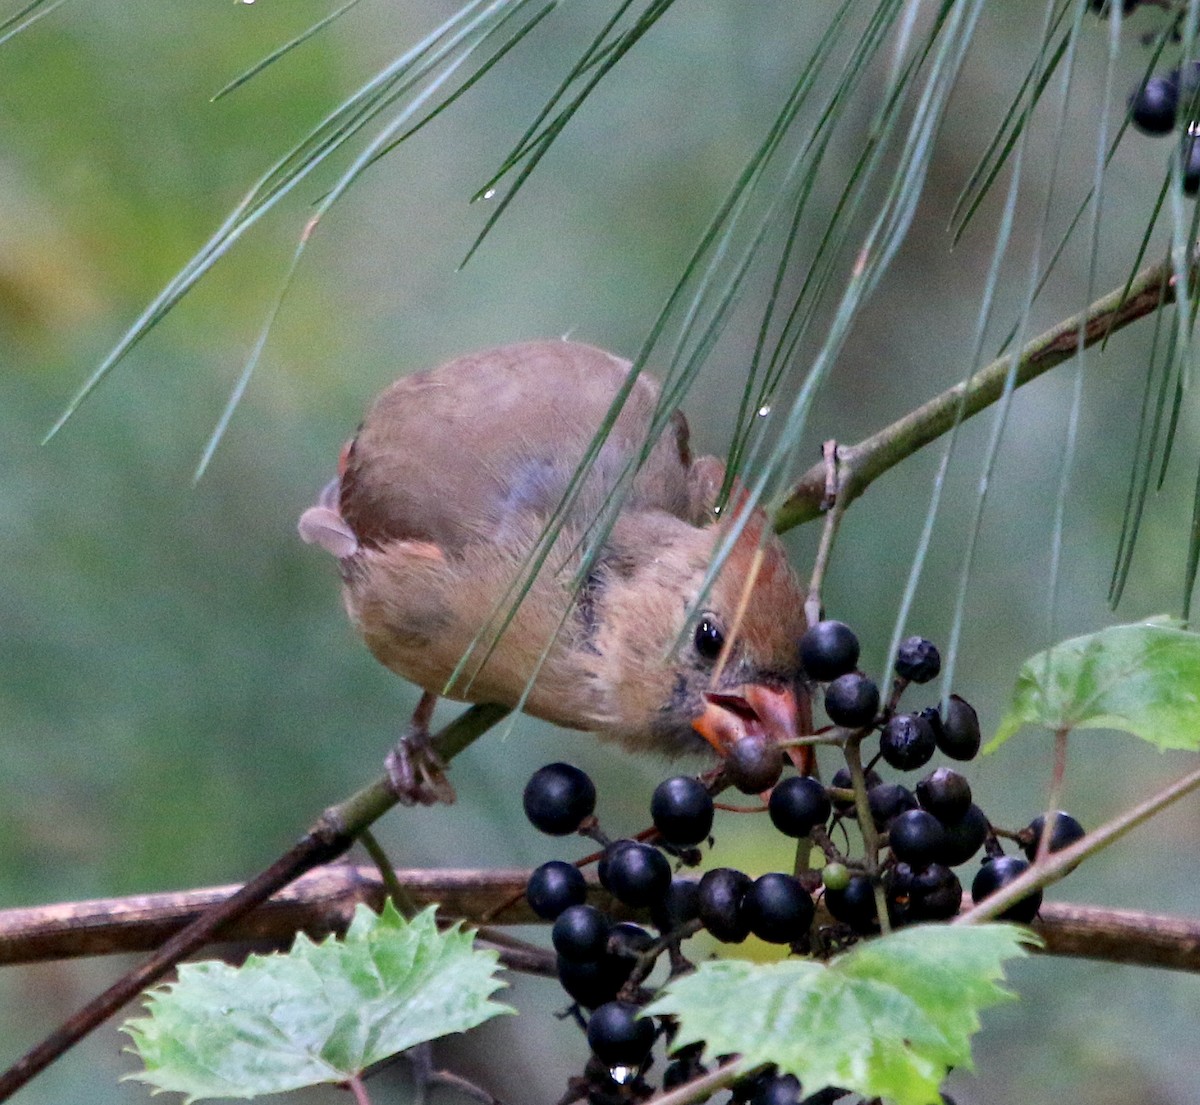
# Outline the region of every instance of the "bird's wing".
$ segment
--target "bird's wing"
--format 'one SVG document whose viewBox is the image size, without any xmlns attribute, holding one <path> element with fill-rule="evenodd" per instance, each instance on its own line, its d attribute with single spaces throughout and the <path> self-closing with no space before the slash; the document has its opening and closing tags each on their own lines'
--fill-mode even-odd
<svg viewBox="0 0 1200 1105">
<path fill-rule="evenodd" d="M 473 541 L 501 539 L 514 518 L 549 514 L 560 502 L 573 473 L 628 374 L 629 363 L 588 345 L 563 341 L 544 341 L 512 345 L 458 358 L 438 368 L 402 378 L 378 398 L 345 455 L 338 504 L 342 518 L 359 541 L 372 546 L 399 539 L 430 542 L 452 554 Z M 659 393 L 658 383 L 642 374 L 634 385 L 568 521 L 590 521 L 632 457 L 642 449 Z M 662 510 L 684 519 L 692 513 L 687 423 L 677 414 L 643 466 L 626 501 L 629 508 Z"/>
</svg>

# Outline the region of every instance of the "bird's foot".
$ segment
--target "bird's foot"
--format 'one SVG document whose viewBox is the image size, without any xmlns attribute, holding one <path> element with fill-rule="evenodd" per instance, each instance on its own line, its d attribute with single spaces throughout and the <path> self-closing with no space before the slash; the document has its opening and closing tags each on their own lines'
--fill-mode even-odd
<svg viewBox="0 0 1200 1105">
<path fill-rule="evenodd" d="M 446 764 L 434 749 L 428 732 L 413 729 L 403 736 L 386 756 L 385 765 L 393 791 L 403 806 L 453 804 L 456 799 L 455 791 L 445 774 Z"/>
<path fill-rule="evenodd" d="M 427 693 L 423 697 L 414 714 L 408 731 L 388 754 L 385 760 L 385 767 L 393 790 L 401 804 L 406 806 L 443 804 L 453 804 L 457 798 L 454 789 L 446 776 L 446 763 L 434 749 L 428 726 L 437 697 Z"/>
</svg>

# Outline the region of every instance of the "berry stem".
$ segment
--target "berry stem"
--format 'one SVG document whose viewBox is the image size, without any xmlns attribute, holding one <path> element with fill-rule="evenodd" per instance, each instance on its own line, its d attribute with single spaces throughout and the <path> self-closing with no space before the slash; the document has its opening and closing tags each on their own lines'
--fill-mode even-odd
<svg viewBox="0 0 1200 1105">
<path fill-rule="evenodd" d="M 371 1100 L 367 1092 L 365 1084 L 360 1075 L 354 1075 L 345 1082 L 342 1085 L 351 1092 L 357 1105 L 371 1105 Z"/>
<path fill-rule="evenodd" d="M 635 1000 L 643 981 L 650 975 L 663 952 L 679 951 L 680 942 L 700 931 L 703 926 L 699 920 L 693 920 L 659 936 L 653 943 L 637 956 L 636 964 L 624 984 L 618 997 L 624 1000 Z M 672 956 L 672 975 L 679 973 L 674 969 L 679 965 Z"/>
<path fill-rule="evenodd" d="M 410 920 L 420 911 L 412 896 L 400 883 L 395 872 L 395 868 L 387 854 L 370 829 L 364 829 L 358 839 L 376 866 L 389 898 L 403 917 Z"/>
<path fill-rule="evenodd" d="M 875 827 L 868 800 L 865 772 L 861 756 L 861 742 L 871 730 L 863 729 L 854 732 L 847 737 L 844 748 L 846 762 L 852 779 L 856 813 L 864 843 L 865 853 L 864 869 L 871 879 L 874 890 L 877 911 L 882 933 L 886 935 L 891 931 L 884 891 L 879 878 L 879 855 L 880 839 Z"/>
<path fill-rule="evenodd" d="M 844 746 L 845 740 L 844 736 L 836 733 L 824 733 L 797 737 L 777 742 L 778 748 L 783 749 L 798 747 L 825 746 L 833 746 L 840 747 Z"/>
<path fill-rule="evenodd" d="M 828 862 L 835 862 L 850 865 L 848 860 L 832 841 L 824 827 L 816 826 L 811 830 L 810 837 L 811 841 L 822 851 Z"/>
<path fill-rule="evenodd" d="M 910 680 L 900 676 L 896 676 L 893 681 L 891 692 L 882 712 L 882 717 L 885 721 L 894 715 L 904 692 L 910 684 Z"/>
<path fill-rule="evenodd" d="M 836 441 L 829 440 L 823 443 L 820 466 L 823 477 L 823 488 L 821 500 L 821 509 L 826 512 L 818 549 L 815 557 L 805 604 L 805 614 L 809 626 L 815 626 L 822 618 L 821 589 L 845 506 L 841 492 L 842 480 L 840 456 Z"/>
<path fill-rule="evenodd" d="M 1062 363 L 1072 360 L 1080 350 L 1104 341 L 1112 334 L 1177 299 L 1172 258 L 1145 268 L 1129 282 L 1092 303 L 1085 311 L 1067 319 L 1027 343 L 1018 353 L 1014 372 L 1012 354 L 1003 356 L 862 441 L 837 448 L 837 501 L 834 509 L 841 513 L 884 473 L 960 423 L 990 406 L 1012 387 L 1020 387 Z M 780 533 L 821 516 L 828 509 L 829 464 L 824 458 L 802 475 L 775 515 L 775 529 Z M 1194 273 L 1195 255 L 1186 259 Z"/>
<path fill-rule="evenodd" d="M 1053 838 L 1057 820 L 1057 812 L 1060 807 L 1065 776 L 1067 750 L 1070 727 L 1061 727 L 1055 731 L 1055 755 L 1053 771 L 1047 799 L 1047 808 L 1044 819 L 1043 828 L 1035 859 L 1035 863 L 1042 863 L 1049 853 L 1049 845 Z"/>
</svg>

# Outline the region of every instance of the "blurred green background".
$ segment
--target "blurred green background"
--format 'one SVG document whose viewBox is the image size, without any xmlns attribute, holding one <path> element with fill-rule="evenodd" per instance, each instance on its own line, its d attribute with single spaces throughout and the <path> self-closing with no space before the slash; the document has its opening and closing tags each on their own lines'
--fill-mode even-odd
<svg viewBox="0 0 1200 1105">
<path fill-rule="evenodd" d="M 344 621 L 332 562 L 296 539 L 295 520 L 323 484 L 370 396 L 393 377 L 481 346 L 561 333 L 633 355 L 708 218 L 768 125 L 827 15 L 824 5 L 769 1 L 678 3 L 580 113 L 470 266 L 455 269 L 488 212 L 469 203 L 600 24 L 608 5 L 566 4 L 465 100 L 363 179 L 318 230 L 243 403 L 205 479 L 193 487 L 190 474 L 265 316 L 293 244 L 323 183 L 314 180 L 250 235 L 138 349 L 48 447 L 38 443 L 82 379 L 268 164 L 341 98 L 457 7 L 448 0 L 371 0 L 229 98 L 208 102 L 220 85 L 331 10 L 318 0 L 70 2 L 0 49 L 0 564 L 0 829 L 0 905 L 10 906 L 237 881 L 263 867 L 325 807 L 374 776 L 417 695 L 374 662 Z M 1002 194 L 955 250 L 945 229 L 954 199 L 1036 48 L 1043 7 L 1033 1 L 989 6 L 947 121 L 914 232 L 856 328 L 811 426 L 811 439 L 858 440 L 964 374 Z M 1094 1105 L 1193 1102 L 1200 1093 L 1200 981 L 1166 972 L 1035 959 L 1013 972 L 1022 1001 L 990 1013 L 977 1044 L 978 1073 L 951 1077 L 959 1105 L 1078 1100 Z M 1088 362 L 1055 636 L 1178 608 L 1198 433 L 1194 412 L 1185 409 L 1175 469 L 1149 512 L 1132 586 L 1117 616 L 1105 605 L 1152 326 L 1143 322 Z M 1049 542 L 1074 370 L 1065 367 L 1019 394 L 989 494 L 956 685 L 994 726 L 1020 661 L 1051 639 L 1046 610 Z M 530 770 L 552 758 L 571 758 L 597 777 L 603 823 L 617 834 L 642 827 L 650 791 L 667 769 L 533 722 L 490 735 L 453 765 L 457 807 L 391 815 L 380 834 L 400 865 L 525 865 L 581 851 L 540 837 L 520 818 L 520 790 Z M 827 587 L 827 610 L 859 628 L 867 663 L 880 666 L 937 465 L 932 455 L 913 458 L 877 484 L 849 515 Z M 555 986 L 534 980 L 513 988 L 522 1013 L 440 1047 L 439 1056 L 512 1102 L 555 1102 L 585 1051 Z M 1084 867 L 1050 897 L 1198 914 L 1200 807 L 1192 800 Z M 1064 147 L 1054 226 L 1070 215 L 1090 181 L 1107 27 L 1090 18 L 1063 142 L 1047 130 L 1030 148 L 1014 258 L 998 291 L 1003 330 L 1023 290 L 1053 147 Z M 1185 770 L 1192 757 L 1157 754 L 1125 737 L 1087 733 L 1073 743 L 1065 804 L 1091 827 Z M 113 960 L 6 970 L 0 977 L 0 1062 L 14 1058 L 120 971 Z M 910 628 L 945 641 L 990 421 L 966 427 Z M 1165 148 L 1133 136 L 1110 169 L 1097 291 L 1123 280 L 1163 172 Z M 1017 827 L 1040 809 L 1051 764 L 1047 738 L 1029 732 L 971 770 L 978 797 L 995 822 Z M 110 1030 L 77 1049 L 21 1095 L 29 1104 L 144 1100 L 145 1089 L 116 1080 L 133 1063 Z M 688 406 L 700 448 L 722 450 L 757 319 L 747 310 L 731 326 Z M 752 818 L 718 824 L 717 862 L 763 871 L 789 863 L 787 845 Z M 1084 304 L 1088 251 L 1074 248 L 1035 314 L 1033 333 Z M 840 138 L 817 210 L 829 212 L 871 120 L 867 102 Z M 1160 17 L 1140 11 L 1130 22 L 1117 88 L 1129 88 L 1147 61 L 1135 37 Z M 815 533 L 794 536 L 798 563 L 810 562 Z M 402 1079 L 377 1097 L 402 1100 Z"/>
</svg>

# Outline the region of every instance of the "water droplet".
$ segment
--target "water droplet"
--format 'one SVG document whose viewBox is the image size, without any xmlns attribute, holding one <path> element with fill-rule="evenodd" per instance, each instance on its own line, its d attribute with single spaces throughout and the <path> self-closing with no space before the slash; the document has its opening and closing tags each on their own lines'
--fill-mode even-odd
<svg viewBox="0 0 1200 1105">
<path fill-rule="evenodd" d="M 718 505 L 713 508 L 713 514 L 718 515 L 722 512 L 722 507 Z"/>
<path fill-rule="evenodd" d="M 758 417 L 767 417 L 771 412 L 771 404 L 765 404 L 757 411 Z"/>
<path fill-rule="evenodd" d="M 488 188 L 483 194 L 482 198 L 485 200 L 489 200 L 495 197 L 496 192 L 496 188 Z"/>
</svg>

